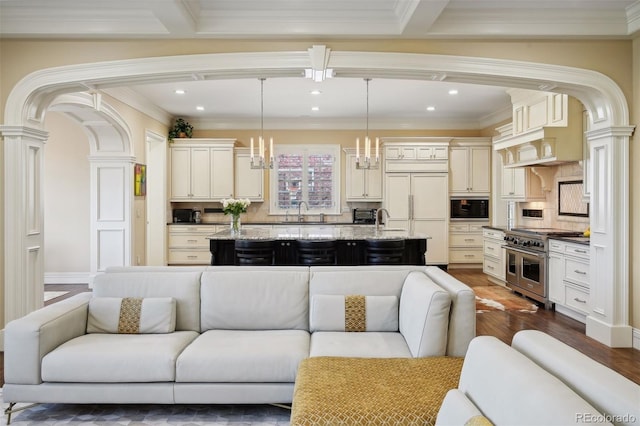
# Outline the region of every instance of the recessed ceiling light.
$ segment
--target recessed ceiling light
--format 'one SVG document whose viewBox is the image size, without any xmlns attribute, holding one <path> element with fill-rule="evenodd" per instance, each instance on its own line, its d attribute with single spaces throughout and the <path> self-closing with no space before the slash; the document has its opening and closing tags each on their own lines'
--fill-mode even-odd
<svg viewBox="0 0 640 426">
<path fill-rule="evenodd" d="M 186 93 L 185 90 L 181 89 L 176 89 L 175 91 L 175 95 L 176 94 L 182 95 Z"/>
<path fill-rule="evenodd" d="M 309 93 L 313 95 L 319 95 L 323 93 L 321 91 L 316 89 L 317 90 L 313 90 Z"/>
<path fill-rule="evenodd" d="M 456 95 L 458 94 L 458 90 L 456 89 L 452 89 L 447 92 L 451 95 Z"/>
<path fill-rule="evenodd" d="M 319 111 L 320 108 L 318 106 L 314 106 L 310 109 L 313 111 Z"/>
<path fill-rule="evenodd" d="M 196 106 L 196 110 L 200 111 L 204 111 L 205 108 L 202 106 Z"/>
<path fill-rule="evenodd" d="M 436 108 L 433 106 L 429 106 L 425 109 L 428 111 L 435 111 Z"/>
</svg>

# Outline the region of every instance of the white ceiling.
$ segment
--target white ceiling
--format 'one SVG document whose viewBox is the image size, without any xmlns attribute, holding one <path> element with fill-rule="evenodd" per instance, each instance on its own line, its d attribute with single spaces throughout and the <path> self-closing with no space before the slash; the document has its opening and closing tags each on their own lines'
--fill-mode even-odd
<svg viewBox="0 0 640 426">
<path fill-rule="evenodd" d="M 192 38 L 261 38 L 308 40 L 310 47 L 317 38 L 394 39 L 465 38 L 604 38 L 631 39 L 640 28 L 640 1 L 628 0 L 181 0 L 0 0 L 0 38 L 33 38 L 42 37 L 96 39 L 132 38 L 163 39 Z M 492 124 L 509 116 L 510 102 L 503 88 L 432 81 L 373 79 L 369 87 L 369 128 L 472 128 Z M 335 78 L 316 83 L 309 79 L 288 77 L 267 79 L 264 84 L 264 128 L 363 128 L 366 124 L 366 84 L 362 78 Z M 112 91 L 116 96 L 139 97 L 139 105 L 153 105 L 169 115 L 186 117 L 200 128 L 255 128 L 260 125 L 260 80 L 229 80 L 186 81 L 181 83 L 146 84 Z M 175 89 L 185 89 L 185 95 L 175 95 Z M 449 89 L 458 89 L 458 95 L 448 95 Z M 310 95 L 313 88 L 322 91 L 320 95 Z M 436 111 L 426 112 L 427 106 L 434 106 Z M 197 111 L 196 106 L 204 106 L 204 111 Z"/>
</svg>

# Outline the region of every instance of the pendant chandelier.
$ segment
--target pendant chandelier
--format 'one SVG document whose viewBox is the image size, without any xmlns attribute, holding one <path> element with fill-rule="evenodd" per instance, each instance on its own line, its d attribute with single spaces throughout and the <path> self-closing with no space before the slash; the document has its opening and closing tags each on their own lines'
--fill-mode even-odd
<svg viewBox="0 0 640 426">
<path fill-rule="evenodd" d="M 366 86 L 366 132 L 364 140 L 364 156 L 360 157 L 360 138 L 356 138 L 356 169 L 375 169 L 379 167 L 379 138 L 376 138 L 375 143 L 375 154 L 372 159 L 371 146 L 371 140 L 369 137 L 369 83 L 372 78 L 365 78 Z"/>
<path fill-rule="evenodd" d="M 252 137 L 250 141 L 250 167 L 253 169 L 272 169 L 274 164 L 273 143 L 273 138 L 271 137 L 269 141 L 269 160 L 266 159 L 265 152 L 265 140 L 263 136 L 264 124 L 264 84 L 265 78 L 260 78 L 261 89 L 261 93 L 260 97 L 261 101 L 261 110 L 260 114 L 261 118 L 260 129 L 260 135 L 258 139 L 257 156 L 255 155 L 254 138 Z"/>
</svg>

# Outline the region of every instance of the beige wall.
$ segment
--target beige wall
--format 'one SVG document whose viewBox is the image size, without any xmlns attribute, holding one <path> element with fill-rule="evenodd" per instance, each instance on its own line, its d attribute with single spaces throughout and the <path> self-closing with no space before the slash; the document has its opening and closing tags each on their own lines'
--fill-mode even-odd
<svg viewBox="0 0 640 426">
<path fill-rule="evenodd" d="M 631 106 L 631 123 L 640 123 L 640 115 L 633 106 L 640 104 L 640 96 L 633 82 L 640 80 L 640 42 L 625 40 L 502 40 L 495 41 L 483 40 L 360 40 L 356 41 L 323 39 L 297 41 L 261 40 L 161 40 L 155 41 L 143 40 L 97 41 L 15 40 L 5 39 L 0 41 L 0 115 L 4 116 L 6 99 L 12 87 L 22 78 L 31 72 L 48 67 L 109 60 L 184 54 L 231 52 L 292 50 L 304 51 L 313 44 L 325 44 L 333 50 L 375 51 L 441 54 L 509 59 L 563 65 L 595 70 L 612 78 L 621 88 Z M 640 273 L 632 269 L 632 290 L 636 306 L 640 303 Z M 633 189 L 640 186 L 638 171 L 632 170 L 631 182 L 632 202 L 634 207 L 640 207 L 639 197 L 633 197 Z M 640 236 L 640 219 L 637 214 L 631 216 L 633 236 Z M 639 238 L 633 238 L 631 264 L 640 259 L 637 249 Z M 640 151 L 631 140 L 631 160 L 640 160 Z M 142 147 L 137 130 L 134 139 L 135 152 L 138 156 Z M 633 312 L 633 326 L 640 329 L 640 312 Z M 286 143 L 284 134 L 280 143 Z M 0 276 L 4 276 L 2 264 Z"/>
<path fill-rule="evenodd" d="M 88 272 L 90 268 L 89 250 L 90 246 L 89 241 L 90 178 L 88 161 L 89 147 L 88 139 L 81 127 L 62 113 L 49 112 L 45 121 L 45 127 L 50 133 L 50 137 L 45 146 L 44 187 L 45 232 L 44 245 L 44 274 L 51 273 Z"/>
</svg>

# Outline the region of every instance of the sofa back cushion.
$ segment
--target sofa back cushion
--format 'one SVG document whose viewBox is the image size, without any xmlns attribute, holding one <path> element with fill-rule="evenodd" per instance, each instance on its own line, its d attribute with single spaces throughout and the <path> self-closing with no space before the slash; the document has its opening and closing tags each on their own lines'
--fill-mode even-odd
<svg viewBox="0 0 640 426">
<path fill-rule="evenodd" d="M 317 294 L 311 297 L 310 318 L 310 331 L 361 331 L 384 332 L 398 332 L 398 300 L 397 296 L 325 295 Z"/>
<path fill-rule="evenodd" d="M 315 295 L 344 295 L 385 296 L 394 296 L 399 299 L 405 279 L 412 270 L 420 270 L 420 267 L 404 266 L 381 266 L 327 266 L 310 268 L 310 299 Z"/>
<path fill-rule="evenodd" d="M 200 282 L 201 272 L 197 271 L 179 272 L 144 272 L 139 270 L 135 272 L 124 272 L 100 274 L 95 277 L 93 284 L 93 297 L 100 297 L 138 298 L 157 297 L 170 297 L 176 300 L 176 331 L 200 331 Z"/>
<path fill-rule="evenodd" d="M 272 330 L 293 329 L 308 330 L 308 293 L 309 271 L 307 267 L 249 266 L 224 266 L 210 268 L 203 273 L 201 294 L 202 300 L 202 331 L 214 329 L 237 330 Z"/>
</svg>

